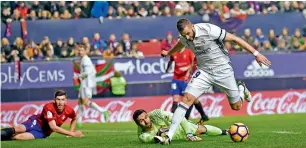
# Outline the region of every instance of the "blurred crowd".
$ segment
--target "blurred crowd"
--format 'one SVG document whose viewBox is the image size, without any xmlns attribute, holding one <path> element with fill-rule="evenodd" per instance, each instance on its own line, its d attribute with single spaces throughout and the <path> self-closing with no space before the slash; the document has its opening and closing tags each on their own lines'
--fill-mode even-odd
<svg viewBox="0 0 306 148">
<path fill-rule="evenodd" d="M 306 14 L 305 1 L 287 1 L 277 2 L 265 1 L 257 2 L 253 1 L 229 2 L 192 2 L 182 1 L 178 2 L 168 1 L 149 1 L 143 2 L 133 1 L 118 1 L 120 2 L 112 1 L 109 2 L 105 1 L 99 1 L 95 2 L 89 1 L 84 1 L 80 2 L 74 1 L 67 2 L 63 1 L 22 1 L 18 2 L 14 1 L 2 1 L 1 6 L 2 14 L 1 18 L 3 23 L 7 23 L 24 19 L 33 21 L 38 20 L 53 19 L 51 20 L 66 19 L 93 18 L 101 18 L 99 17 L 108 18 L 138 17 L 159 16 L 171 16 L 194 15 L 203 15 L 213 13 L 219 14 L 222 18 L 239 17 L 244 17 L 244 15 L 277 13 L 280 12 L 302 12 Z"/>
<path fill-rule="evenodd" d="M 47 36 L 39 43 L 35 43 L 35 42 L 31 40 L 27 42 L 19 37 L 15 39 L 14 43 L 9 43 L 9 40 L 6 38 L 2 38 L 1 47 L 1 62 L 13 62 L 17 60 L 24 61 L 32 61 L 45 60 L 49 61 L 51 60 L 55 60 L 59 58 L 71 58 L 78 57 L 79 53 L 78 46 L 81 44 L 85 46 L 89 56 L 101 57 L 106 59 L 110 59 L 114 57 L 128 57 L 141 58 L 144 56 L 142 52 L 138 50 L 137 43 L 132 41 L 129 36 L 129 34 L 124 33 L 120 40 L 117 40 L 115 35 L 113 34 L 110 35 L 108 40 L 102 40 L 99 33 L 95 33 L 91 39 L 87 37 L 83 37 L 80 43 L 75 42 L 74 38 L 69 38 L 67 42 L 58 39 L 56 43 L 52 43 Z"/>
</svg>

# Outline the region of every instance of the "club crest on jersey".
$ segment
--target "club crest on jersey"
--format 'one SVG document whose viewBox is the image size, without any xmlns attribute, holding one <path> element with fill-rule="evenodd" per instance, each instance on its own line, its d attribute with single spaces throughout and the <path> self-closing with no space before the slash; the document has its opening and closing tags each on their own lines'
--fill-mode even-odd
<svg viewBox="0 0 306 148">
<path fill-rule="evenodd" d="M 49 110 L 47 113 L 47 118 L 52 118 L 53 116 L 51 112 Z"/>
<path fill-rule="evenodd" d="M 65 114 L 62 118 L 63 121 L 65 118 Z"/>
</svg>

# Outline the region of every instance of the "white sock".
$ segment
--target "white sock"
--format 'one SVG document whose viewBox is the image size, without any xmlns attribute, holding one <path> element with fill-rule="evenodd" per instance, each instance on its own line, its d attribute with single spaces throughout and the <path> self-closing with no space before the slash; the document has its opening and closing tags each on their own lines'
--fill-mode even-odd
<svg viewBox="0 0 306 148">
<path fill-rule="evenodd" d="M 89 101 L 88 106 L 93 109 L 102 113 L 103 111 L 99 105 L 98 105 L 94 102 Z"/>
<path fill-rule="evenodd" d="M 177 128 L 185 117 L 186 111 L 188 110 L 189 106 L 182 102 L 180 102 L 177 108 L 174 113 L 171 124 L 169 130 L 168 134 L 167 134 L 170 139 L 171 140 Z"/>
<path fill-rule="evenodd" d="M 245 97 L 244 91 L 244 87 L 242 85 L 238 85 L 239 93 L 240 96 L 243 101 Z"/>
<path fill-rule="evenodd" d="M 77 123 L 82 123 L 82 119 L 84 108 L 85 107 L 81 104 L 78 105 L 77 119 Z"/>
<path fill-rule="evenodd" d="M 208 125 L 204 125 L 206 129 L 206 134 L 209 135 L 215 136 L 216 135 L 221 135 L 222 134 L 222 130 L 219 128 L 214 126 Z"/>
</svg>

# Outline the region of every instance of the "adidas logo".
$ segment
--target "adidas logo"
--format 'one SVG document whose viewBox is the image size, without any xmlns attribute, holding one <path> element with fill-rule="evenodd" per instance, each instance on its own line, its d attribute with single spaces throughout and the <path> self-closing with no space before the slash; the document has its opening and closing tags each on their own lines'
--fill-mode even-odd
<svg viewBox="0 0 306 148">
<path fill-rule="evenodd" d="M 251 64 L 247 66 L 247 68 L 244 72 L 244 76 L 247 77 L 267 77 L 274 76 L 274 71 L 275 70 L 271 69 L 265 65 L 262 64 L 262 67 L 258 64 L 256 60 L 253 60 Z"/>
</svg>

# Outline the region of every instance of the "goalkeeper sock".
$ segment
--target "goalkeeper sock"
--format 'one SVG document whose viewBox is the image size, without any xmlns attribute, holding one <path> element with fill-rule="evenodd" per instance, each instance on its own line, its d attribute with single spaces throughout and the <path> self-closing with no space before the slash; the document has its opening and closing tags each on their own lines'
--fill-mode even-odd
<svg viewBox="0 0 306 148">
<path fill-rule="evenodd" d="M 93 109 L 100 112 L 101 113 L 104 111 L 99 107 L 101 106 L 99 106 L 94 102 L 89 101 L 88 106 Z"/>
<path fill-rule="evenodd" d="M 1 129 L 1 141 L 4 141 L 13 140 L 11 139 L 12 137 L 15 133 L 15 129 L 13 128 L 3 128 L 5 129 Z"/>
<path fill-rule="evenodd" d="M 82 104 L 78 104 L 78 108 L 77 117 L 77 123 L 82 123 L 82 118 L 84 110 L 84 106 Z"/>
<path fill-rule="evenodd" d="M 205 134 L 212 136 L 218 135 L 222 135 L 222 130 L 220 128 L 213 126 L 209 125 L 205 125 L 203 126 L 207 129 L 206 130 Z"/>
<path fill-rule="evenodd" d="M 173 100 L 172 109 L 171 107 L 171 112 L 174 113 L 178 105 L 178 102 L 174 102 Z"/>
<path fill-rule="evenodd" d="M 197 109 L 201 116 L 203 119 L 203 117 L 207 117 L 207 116 L 204 111 L 202 105 L 200 101 L 198 101 L 198 102 L 194 104 L 195 108 Z"/>
<path fill-rule="evenodd" d="M 185 115 L 187 110 L 188 110 L 189 106 L 182 102 L 178 104 L 178 108 L 175 110 L 171 123 L 168 134 L 167 135 L 170 139 L 171 140 L 177 128 L 180 124 L 184 118 Z"/>
<path fill-rule="evenodd" d="M 185 118 L 188 120 L 190 116 L 191 112 L 193 108 L 193 104 L 192 106 L 190 106 L 185 115 Z"/>
</svg>

